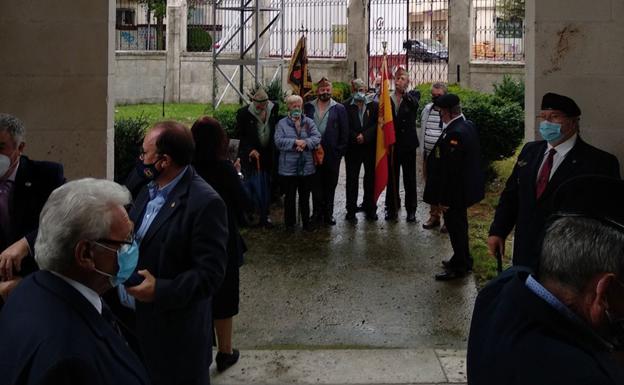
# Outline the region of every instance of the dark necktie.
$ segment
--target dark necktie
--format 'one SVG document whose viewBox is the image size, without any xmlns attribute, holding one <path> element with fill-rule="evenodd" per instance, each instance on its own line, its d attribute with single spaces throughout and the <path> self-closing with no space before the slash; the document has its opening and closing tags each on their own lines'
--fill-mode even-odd
<svg viewBox="0 0 624 385">
<path fill-rule="evenodd" d="M 9 235 L 10 217 L 9 218 L 10 194 L 13 182 L 9 180 L 5 180 L 0 182 L 0 232 L 7 236 Z"/>
<path fill-rule="evenodd" d="M 536 195 L 537 199 L 539 199 L 545 190 L 548 183 L 553 165 L 553 158 L 556 151 L 553 147 L 549 152 L 540 172 L 537 180 Z"/>
<path fill-rule="evenodd" d="M 124 342 L 126 342 L 122 332 L 119 326 L 119 324 L 116 317 L 108 306 L 103 300 L 102 303 L 102 317 L 110 324 L 113 329 L 120 337 Z"/>
</svg>

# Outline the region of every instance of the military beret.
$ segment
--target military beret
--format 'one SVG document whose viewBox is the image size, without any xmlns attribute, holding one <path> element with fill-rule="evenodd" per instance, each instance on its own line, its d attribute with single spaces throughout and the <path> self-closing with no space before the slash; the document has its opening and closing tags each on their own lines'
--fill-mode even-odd
<svg viewBox="0 0 624 385">
<path fill-rule="evenodd" d="M 581 111 L 577 104 L 571 98 L 561 95 L 553 93 L 547 93 L 543 96 L 541 106 L 541 110 L 558 110 L 564 112 L 568 116 L 572 117 L 576 117 L 581 115 Z"/>
<path fill-rule="evenodd" d="M 555 216 L 579 216 L 597 219 L 624 232 L 624 202 L 621 201 L 624 196 L 624 181 L 615 178 L 599 175 L 585 175 L 569 179 L 560 186 L 556 191 L 553 198 L 553 211 Z"/>
<path fill-rule="evenodd" d="M 439 108 L 452 108 L 458 105 L 459 105 L 460 101 L 459 97 L 457 95 L 450 93 L 438 97 L 434 102 L 434 105 Z"/>
<path fill-rule="evenodd" d="M 322 77 L 317 83 L 317 87 L 324 87 L 331 86 L 331 82 L 329 81 L 327 77 Z"/>
</svg>

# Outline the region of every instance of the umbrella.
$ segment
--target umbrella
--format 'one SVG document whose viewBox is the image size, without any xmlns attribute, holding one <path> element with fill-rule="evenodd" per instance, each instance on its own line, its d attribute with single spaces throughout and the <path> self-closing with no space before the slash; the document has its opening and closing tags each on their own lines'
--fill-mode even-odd
<svg viewBox="0 0 624 385">
<path fill-rule="evenodd" d="M 260 168 L 259 158 L 256 158 L 256 168 L 250 172 L 250 174 L 246 180 L 245 185 L 253 201 L 254 205 L 260 212 L 260 219 L 262 220 L 267 217 L 270 200 L 269 175 Z"/>
</svg>

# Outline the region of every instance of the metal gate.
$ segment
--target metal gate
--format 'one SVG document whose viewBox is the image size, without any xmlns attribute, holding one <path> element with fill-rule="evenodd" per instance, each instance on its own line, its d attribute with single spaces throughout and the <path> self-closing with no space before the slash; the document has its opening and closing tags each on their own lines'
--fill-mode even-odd
<svg viewBox="0 0 624 385">
<path fill-rule="evenodd" d="M 399 66 L 406 67 L 410 73 L 413 87 L 417 84 L 448 80 L 448 18 L 449 0 L 370 0 L 369 5 L 369 84 L 373 84 L 378 74 L 383 54 L 382 42 L 387 42 L 388 65 L 392 72 Z"/>
</svg>

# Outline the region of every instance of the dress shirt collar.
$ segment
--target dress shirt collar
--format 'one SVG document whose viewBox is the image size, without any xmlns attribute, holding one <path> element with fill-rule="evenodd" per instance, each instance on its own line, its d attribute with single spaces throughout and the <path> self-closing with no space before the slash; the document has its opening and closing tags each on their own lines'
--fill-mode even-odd
<svg viewBox="0 0 624 385">
<path fill-rule="evenodd" d="M 187 166 L 181 170 L 179 174 L 170 182 L 166 185 L 159 189 L 157 184 L 154 180 L 148 184 L 148 188 L 150 196 L 150 199 L 154 199 L 157 196 L 161 196 L 166 200 L 169 194 L 175 187 L 186 172 L 189 166 Z"/>
<path fill-rule="evenodd" d="M 16 178 L 17 170 L 18 172 L 20 162 L 20 158 L 18 158 L 17 164 L 11 175 L 6 179 L 14 183 Z"/>
<path fill-rule="evenodd" d="M 99 295 L 95 291 L 90 288 L 79 282 L 64 276 L 59 273 L 53 271 L 49 271 L 53 274 L 62 279 L 70 285 L 75 289 L 81 294 L 95 307 L 99 314 L 102 314 L 102 301 Z"/>
<path fill-rule="evenodd" d="M 449 122 L 447 125 L 447 127 L 449 126 L 455 121 L 459 119 L 465 120 L 465 117 L 462 112 L 461 114 L 457 116 L 450 121 Z"/>
<path fill-rule="evenodd" d="M 557 155 L 562 156 L 560 157 L 565 157 L 569 151 L 573 148 L 577 140 L 578 136 L 579 135 L 575 134 L 574 135 L 563 142 L 554 147 L 549 143 L 548 144 L 545 153 L 546 155 L 553 148 L 555 148 Z"/>
</svg>

